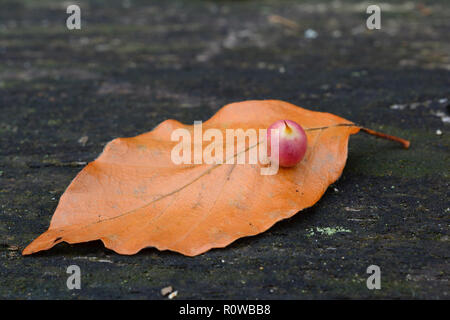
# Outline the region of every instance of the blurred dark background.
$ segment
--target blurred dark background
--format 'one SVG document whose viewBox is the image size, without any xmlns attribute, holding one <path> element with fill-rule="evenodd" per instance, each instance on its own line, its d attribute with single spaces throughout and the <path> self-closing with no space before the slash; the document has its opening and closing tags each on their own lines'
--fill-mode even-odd
<svg viewBox="0 0 450 320">
<path fill-rule="evenodd" d="M 429 1 L 392 1 L 381 3 L 381 30 L 367 30 L 366 24 L 368 1 L 146 1 L 142 0 L 102 1 L 0 0 L 0 298 L 161 298 L 160 289 L 171 284 L 178 292 L 178 298 L 192 299 L 237 298 L 251 299 L 344 298 L 448 298 L 449 252 L 449 191 L 450 5 L 449 0 Z M 240 240 L 227 248 L 214 250 L 194 258 L 148 248 L 132 257 L 116 255 L 97 242 L 70 246 L 62 244 L 47 252 L 24 258 L 19 253 L 35 237 L 46 230 L 59 198 L 84 163 L 94 160 L 108 141 L 120 136 L 133 136 L 150 130 L 161 121 L 171 117 L 186 123 L 210 118 L 223 104 L 249 99 L 281 99 L 310 109 L 331 112 L 370 128 L 410 139 L 413 147 L 406 151 L 391 143 L 360 135 L 351 138 L 347 166 L 341 178 L 314 207 L 278 224 L 264 234 Z M 366 268 L 372 264 L 380 265 L 383 289 L 370 291 L 366 286 Z M 66 268 L 71 264 L 80 265 L 82 272 L 82 290 L 68 291 Z M 66 7 L 75 3 L 81 7 L 81 30 L 68 30 Z M 317 230 L 348 230 L 328 233 Z"/>
</svg>

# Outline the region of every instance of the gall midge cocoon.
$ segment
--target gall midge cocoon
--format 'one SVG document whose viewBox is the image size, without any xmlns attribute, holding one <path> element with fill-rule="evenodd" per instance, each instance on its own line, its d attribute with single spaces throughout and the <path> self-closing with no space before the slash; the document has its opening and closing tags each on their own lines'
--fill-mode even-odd
<svg viewBox="0 0 450 320">
<path fill-rule="evenodd" d="M 305 132 L 299 124 L 290 120 L 278 120 L 269 127 L 267 133 L 267 145 L 269 158 L 273 161 L 278 162 L 281 167 L 293 167 L 302 160 L 306 152 L 307 146 L 307 137 Z M 271 140 L 272 134 L 276 134 L 278 131 L 279 150 L 277 159 L 271 155 Z M 270 130 L 272 129 L 277 129 L 277 131 Z"/>
</svg>

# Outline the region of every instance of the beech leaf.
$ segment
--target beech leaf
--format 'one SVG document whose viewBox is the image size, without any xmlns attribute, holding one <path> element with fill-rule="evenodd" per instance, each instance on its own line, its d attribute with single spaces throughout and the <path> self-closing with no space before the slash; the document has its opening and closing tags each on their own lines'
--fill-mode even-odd
<svg viewBox="0 0 450 320">
<path fill-rule="evenodd" d="M 108 143 L 100 156 L 82 169 L 61 197 L 48 229 L 23 250 L 24 255 L 48 249 L 61 242 L 73 244 L 101 239 L 106 247 L 120 254 L 132 255 L 147 247 L 174 251 L 189 256 L 195 256 L 214 248 L 225 247 L 237 239 L 258 234 L 267 230 L 278 221 L 291 217 L 300 211 L 315 204 L 322 196 L 328 187 L 340 177 L 346 162 L 349 136 L 356 133 L 361 129 L 372 134 L 380 135 L 333 114 L 312 111 L 281 101 L 270 100 L 266 101 L 247 101 L 226 105 L 207 121 L 203 123 L 203 130 L 210 128 L 219 129 L 225 138 L 225 129 L 256 129 L 266 128 L 279 119 L 290 119 L 301 125 L 307 133 L 308 148 L 304 159 L 293 168 L 280 168 L 275 175 L 261 175 L 261 164 L 175 164 L 171 159 L 171 151 L 178 142 L 170 140 L 173 130 L 184 128 L 192 132 L 194 126 L 167 119 L 151 131 L 131 138 L 118 138 Z M 393 138 L 407 146 L 404 140 Z M 255 146 L 248 145 L 245 153 Z"/>
</svg>

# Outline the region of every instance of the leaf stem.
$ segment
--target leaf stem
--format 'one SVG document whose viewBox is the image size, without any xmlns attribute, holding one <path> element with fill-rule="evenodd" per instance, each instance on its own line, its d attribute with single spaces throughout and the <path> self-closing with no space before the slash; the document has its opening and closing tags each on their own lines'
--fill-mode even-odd
<svg viewBox="0 0 450 320">
<path fill-rule="evenodd" d="M 394 136 L 378 132 L 367 128 L 361 127 L 360 126 L 361 131 L 362 131 L 368 134 L 381 138 L 393 141 L 398 142 L 402 145 L 404 149 L 408 149 L 410 145 L 410 141 Z"/>
<path fill-rule="evenodd" d="M 306 128 L 303 130 L 308 131 L 321 130 L 334 127 L 340 127 L 344 126 L 353 127 L 351 126 L 359 127 L 361 131 L 374 136 L 392 141 L 398 142 L 402 145 L 404 149 L 408 149 L 410 145 L 410 141 L 394 136 L 375 131 L 358 125 L 357 124 L 347 123 L 340 123 L 342 124 L 338 124 L 330 126 L 313 128 Z"/>
</svg>

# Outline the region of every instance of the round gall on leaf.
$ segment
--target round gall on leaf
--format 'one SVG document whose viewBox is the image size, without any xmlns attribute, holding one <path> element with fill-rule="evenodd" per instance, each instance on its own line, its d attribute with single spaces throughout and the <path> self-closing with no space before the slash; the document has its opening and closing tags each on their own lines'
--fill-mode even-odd
<svg viewBox="0 0 450 320">
<path fill-rule="evenodd" d="M 269 158 L 273 161 L 278 162 L 281 167 L 293 167 L 302 160 L 306 152 L 307 146 L 307 137 L 305 132 L 299 124 L 290 120 L 278 120 L 269 127 L 267 133 L 267 146 Z M 276 153 L 271 153 L 272 135 L 278 133 L 278 144 L 279 146 L 278 159 L 276 159 Z M 275 131 L 270 129 L 278 129 Z M 275 138 L 274 145 L 276 142 Z"/>
</svg>

